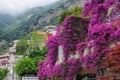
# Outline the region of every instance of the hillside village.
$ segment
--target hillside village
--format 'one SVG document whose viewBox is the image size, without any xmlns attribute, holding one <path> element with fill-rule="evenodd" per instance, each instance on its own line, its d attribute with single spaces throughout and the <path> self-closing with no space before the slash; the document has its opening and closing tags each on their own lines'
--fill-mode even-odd
<svg viewBox="0 0 120 80">
<path fill-rule="evenodd" d="M 18 41 L 19 43 L 19 40 L 15 40 L 11 43 L 12 45 L 12 47 L 10 47 L 8 52 L 2 55 L 0 55 L 0 68 L 4 68 L 7 67 L 9 71 L 8 76 L 4 79 L 7 80 L 9 79 L 10 80 L 16 79 L 15 80 L 19 79 L 17 75 L 15 74 L 14 70 L 13 70 L 15 65 L 17 64 L 18 60 L 22 58 L 22 55 L 16 55 L 16 46 Z M 47 36 L 48 38 L 52 35 L 54 35 L 56 31 L 55 30 L 55 26 L 46 26 L 41 29 L 41 30 L 45 32 L 40 32 L 39 34 L 44 36 L 41 37 Z M 26 50 L 26 52 L 28 51 L 30 50 Z M 29 40 L 28 41 L 29 43 Z"/>
</svg>

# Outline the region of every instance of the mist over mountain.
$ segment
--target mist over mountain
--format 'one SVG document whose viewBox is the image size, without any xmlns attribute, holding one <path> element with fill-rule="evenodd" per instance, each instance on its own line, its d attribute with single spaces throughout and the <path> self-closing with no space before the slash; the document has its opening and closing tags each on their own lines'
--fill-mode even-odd
<svg viewBox="0 0 120 80">
<path fill-rule="evenodd" d="M 0 36 L 1 34 L 0 38 L 1 40 L 3 39 L 7 41 L 12 41 L 16 39 L 27 38 L 29 38 L 30 32 L 36 30 L 40 30 L 42 27 L 50 25 L 58 25 L 57 20 L 58 22 L 58 17 L 62 11 L 66 9 L 71 8 L 77 5 L 78 6 L 83 6 L 85 1 L 87 0 L 61 0 L 63 1 L 59 0 L 49 5 L 44 6 L 40 7 L 36 7 L 31 9 L 26 12 L 15 17 L 11 16 L 7 16 L 6 14 L 3 19 L 1 14 L 0 13 L 1 19 L 0 26 L 1 30 L 0 33 L 1 31 Z M 4 20 L 5 19 L 7 20 Z"/>
<path fill-rule="evenodd" d="M 0 0 L 0 13 L 4 13 L 12 15 L 14 15 L 14 16 L 22 13 L 26 11 L 36 7 L 43 6 L 50 4 L 58 0 Z"/>
</svg>

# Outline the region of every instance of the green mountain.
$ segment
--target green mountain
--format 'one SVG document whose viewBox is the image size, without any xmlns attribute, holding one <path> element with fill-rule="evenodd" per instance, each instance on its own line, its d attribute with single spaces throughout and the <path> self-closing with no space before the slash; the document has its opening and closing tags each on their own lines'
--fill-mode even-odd
<svg viewBox="0 0 120 80">
<path fill-rule="evenodd" d="M 7 14 L 2 14 L 1 12 L 0 17 L 0 39 L 1 41 L 4 36 L 4 31 L 3 31 L 6 27 L 7 26 L 14 24 L 12 23 L 15 22 L 15 17 L 12 16 Z"/>
<path fill-rule="evenodd" d="M 83 2 L 87 0 L 60 0 L 56 2 L 49 5 L 44 6 L 42 7 L 38 7 L 30 10 L 23 14 L 18 16 L 16 19 L 16 21 L 13 21 L 15 22 L 9 25 L 5 25 L 5 28 L 3 28 L 2 33 L 4 33 L 4 35 L 5 36 L 1 37 L 7 41 L 11 41 L 16 39 L 25 38 L 29 38 L 29 34 L 32 30 L 33 31 L 37 29 L 38 30 L 45 26 L 50 25 L 57 25 L 58 17 L 61 12 L 65 9 L 71 8 L 75 6 L 75 5 L 79 6 L 83 6 Z"/>
<path fill-rule="evenodd" d="M 3 29 L 5 26 L 10 25 L 15 21 L 15 17 L 12 16 L 7 14 L 0 14 L 0 29 Z"/>
</svg>

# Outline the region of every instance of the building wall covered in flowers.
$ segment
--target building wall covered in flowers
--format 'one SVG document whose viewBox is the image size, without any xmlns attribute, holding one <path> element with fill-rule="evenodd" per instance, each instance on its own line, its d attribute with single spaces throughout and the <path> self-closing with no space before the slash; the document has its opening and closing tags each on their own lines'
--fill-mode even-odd
<svg viewBox="0 0 120 80">
<path fill-rule="evenodd" d="M 103 67 L 102 64 L 107 61 L 107 60 L 103 58 L 112 54 L 112 53 L 115 54 L 115 52 L 110 50 L 115 47 L 120 47 L 117 45 L 120 45 L 120 0 L 89 0 L 87 3 L 86 1 L 83 12 L 83 17 L 81 18 L 79 18 L 75 16 L 68 16 L 64 21 L 62 26 L 57 27 L 56 32 L 57 30 L 56 35 L 52 36 L 47 42 L 48 51 L 47 58 L 45 62 L 40 62 L 38 68 L 39 66 L 38 75 L 40 79 L 40 80 L 49 79 L 57 80 L 54 78 L 57 76 L 61 76 L 66 80 L 73 80 L 73 79 L 76 74 L 84 69 L 86 69 L 91 70 L 97 74 L 98 71 L 103 68 L 107 68 L 112 69 L 111 67 L 107 65 L 108 66 Z M 59 53 L 58 55 L 59 50 L 59 46 L 62 46 L 64 58 L 63 62 L 62 62 L 58 64 L 57 62 L 59 59 Z M 115 58 L 116 61 L 116 59 L 118 60 L 116 64 L 119 64 L 120 60 L 117 58 Z M 117 71 L 118 69 L 120 73 L 120 65 L 116 65 L 118 66 Z M 118 55 L 120 55 L 120 52 L 116 53 Z M 100 77 L 97 79 L 100 80 Z M 117 51 L 119 51 L 118 48 Z M 76 56 L 77 54 L 77 58 Z"/>
</svg>

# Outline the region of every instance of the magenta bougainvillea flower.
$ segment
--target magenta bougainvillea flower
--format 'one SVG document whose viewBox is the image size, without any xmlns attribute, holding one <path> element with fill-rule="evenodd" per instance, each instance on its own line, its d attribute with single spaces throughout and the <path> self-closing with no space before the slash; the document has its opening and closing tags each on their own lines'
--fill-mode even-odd
<svg viewBox="0 0 120 80">
<path fill-rule="evenodd" d="M 120 8 L 120 4 L 119 0 L 91 0 L 87 2 L 86 1 L 85 6 L 83 12 L 83 18 L 78 18 L 78 17 L 73 16 L 69 16 L 66 18 L 65 19 L 62 26 L 57 27 L 56 31 L 57 31 L 55 36 L 52 37 L 46 42 L 48 50 L 47 57 L 45 62 L 40 62 L 38 65 L 38 75 L 42 80 L 46 78 L 52 78 L 59 75 L 66 79 L 67 80 L 73 80 L 74 75 L 79 71 L 84 68 L 85 68 L 96 71 L 100 68 L 100 64 L 102 63 L 102 59 L 103 57 L 108 55 L 109 54 L 110 44 L 112 43 L 119 44 L 120 38 L 120 18 L 119 14 Z M 63 46 L 63 52 L 65 60 L 60 64 L 56 64 L 58 60 L 58 49 L 59 45 Z M 79 58 L 72 58 L 71 60 L 70 56 L 71 54 L 74 55 L 76 54 L 76 50 L 80 56 Z M 89 20 L 85 18 L 84 17 L 89 16 L 90 18 L 90 20 Z M 83 55 L 86 54 L 88 55 Z"/>
</svg>

